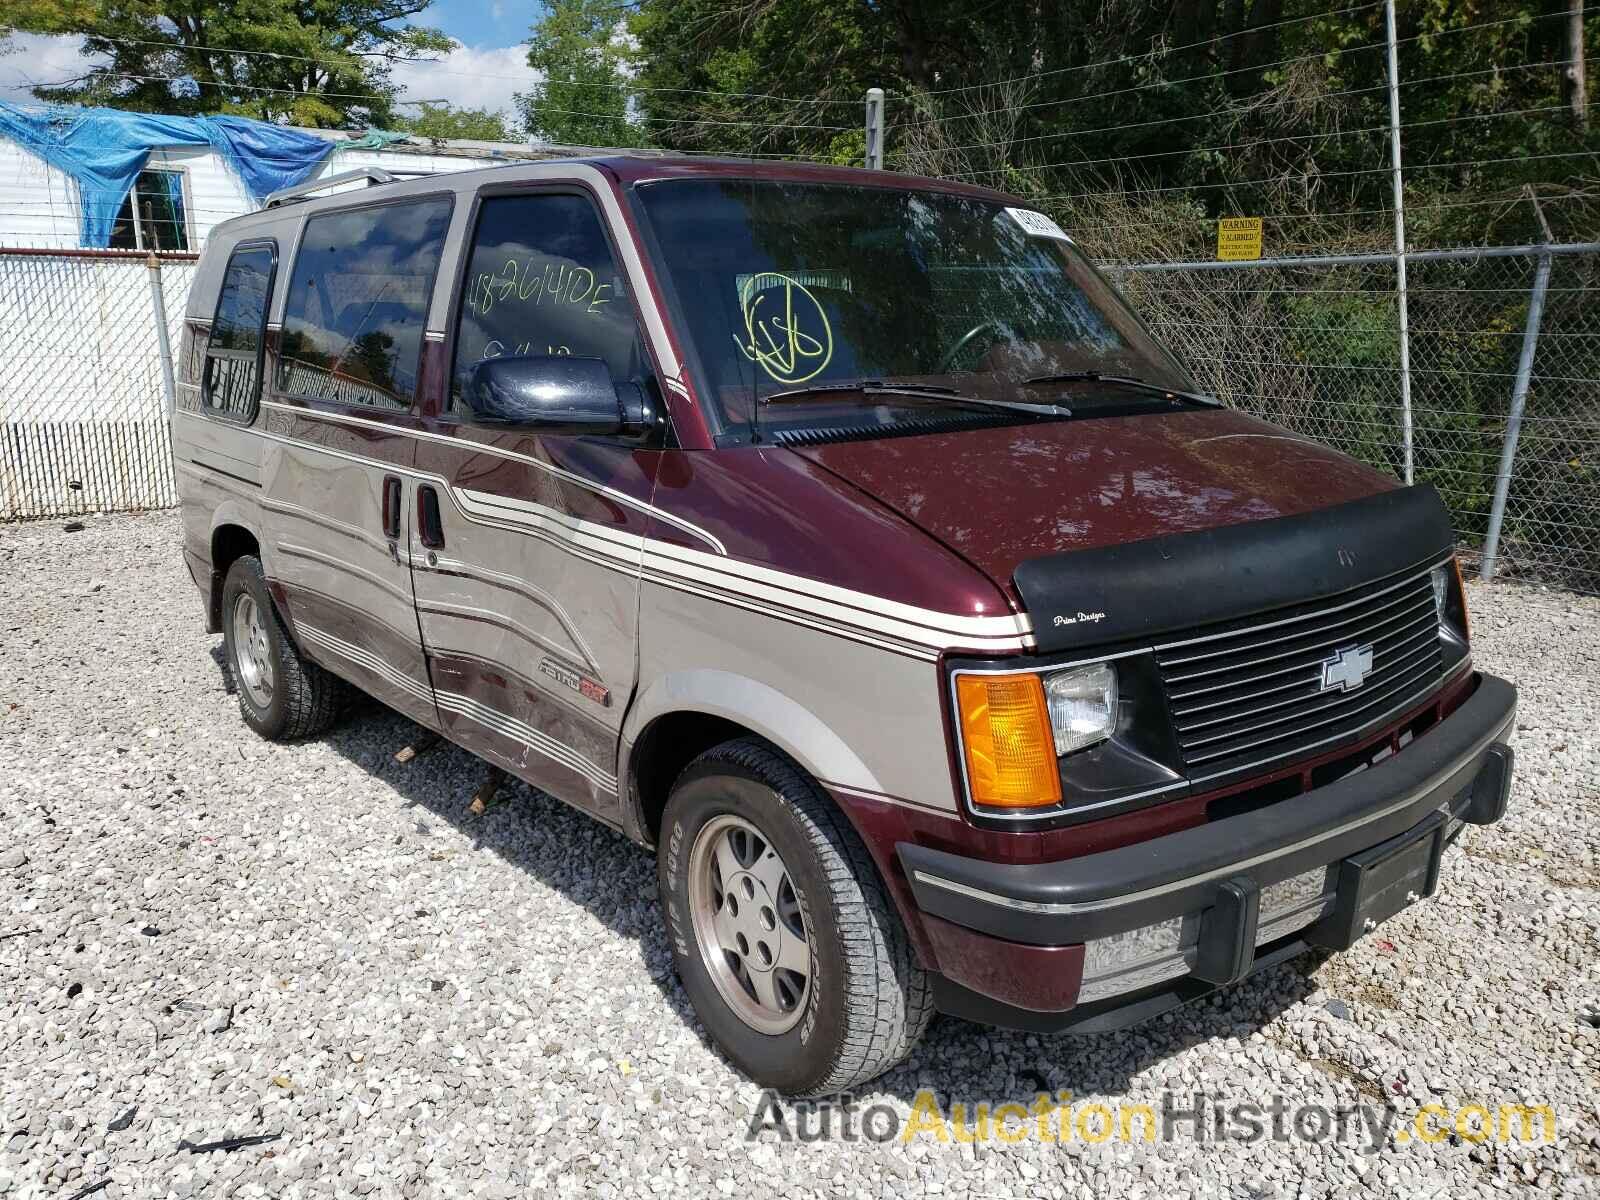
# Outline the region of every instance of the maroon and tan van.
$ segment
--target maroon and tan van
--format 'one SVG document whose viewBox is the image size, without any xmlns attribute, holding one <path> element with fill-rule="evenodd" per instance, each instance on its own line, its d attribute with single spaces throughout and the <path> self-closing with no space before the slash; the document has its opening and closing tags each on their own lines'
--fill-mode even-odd
<svg viewBox="0 0 1600 1200">
<path fill-rule="evenodd" d="M 401 182 L 361 177 L 291 191 L 211 234 L 190 299 L 174 446 L 189 563 L 211 631 L 221 631 L 244 720 L 266 738 L 305 738 L 329 725 L 349 684 L 658 852 L 662 911 L 683 985 L 708 1033 L 751 1078 L 796 1094 L 832 1093 L 874 1076 L 910 1053 L 934 1011 L 1031 1031 L 1118 1030 L 1315 947 L 1342 948 L 1436 888 L 1442 857 L 1465 825 L 1497 821 L 1508 802 L 1515 689 L 1473 669 L 1452 532 L 1439 498 L 1205 396 L 1053 220 L 1011 197 L 963 185 L 841 168 L 619 156 L 527 163 Z"/>
</svg>

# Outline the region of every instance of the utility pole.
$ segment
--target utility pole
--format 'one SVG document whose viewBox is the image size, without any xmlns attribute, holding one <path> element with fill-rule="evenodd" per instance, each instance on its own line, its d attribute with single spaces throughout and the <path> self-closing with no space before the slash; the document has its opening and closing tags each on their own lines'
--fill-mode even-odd
<svg viewBox="0 0 1600 1200">
<path fill-rule="evenodd" d="M 1587 128 L 1587 110 L 1584 24 L 1584 0 L 1568 0 L 1566 40 L 1567 44 L 1565 79 L 1566 98 L 1575 128 L 1581 131 Z"/>
<path fill-rule="evenodd" d="M 1403 448 L 1404 452 L 1404 480 L 1407 485 L 1414 483 L 1414 449 L 1407 288 L 1407 271 L 1398 75 L 1396 26 L 1394 0 L 1385 0 L 1390 131 L 1398 317 Z"/>
<path fill-rule="evenodd" d="M 1551 232 L 1532 186 L 1527 184 L 1524 190 L 1541 230 L 1540 244 L 1543 248 L 1538 257 L 1521 351 L 1510 404 L 1501 457 L 1494 488 L 1486 540 L 1480 564 L 1480 579 L 1490 583 L 1494 577 L 1512 476 L 1535 358 L 1552 263 L 1550 250 Z"/>
<path fill-rule="evenodd" d="M 175 377 L 165 304 L 161 262 L 156 253 L 152 251 L 146 255 L 147 274 L 150 288 L 152 320 L 155 334 L 165 402 L 165 414 L 170 427 L 175 409 Z"/>
<path fill-rule="evenodd" d="M 884 136 L 884 91 L 880 88 L 870 88 L 866 94 L 865 136 L 866 140 L 865 165 L 868 169 L 883 170 Z"/>
</svg>

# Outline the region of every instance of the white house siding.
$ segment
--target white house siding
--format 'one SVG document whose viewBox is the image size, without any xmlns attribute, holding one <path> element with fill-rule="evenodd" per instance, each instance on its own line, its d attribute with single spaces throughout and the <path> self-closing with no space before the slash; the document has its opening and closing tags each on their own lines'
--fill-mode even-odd
<svg viewBox="0 0 1600 1200">
<path fill-rule="evenodd" d="M 76 182 L 14 142 L 0 136 L 0 248 L 75 249 L 80 247 L 80 219 Z M 240 180 L 218 152 L 208 146 L 152 150 L 148 165 L 152 169 L 178 169 L 186 174 L 185 194 L 191 250 L 199 250 L 212 226 L 255 207 Z M 312 179 L 365 167 L 378 167 L 398 173 L 442 172 L 488 166 L 482 153 L 472 156 L 444 153 L 428 154 L 363 150 L 335 152 L 325 159 Z"/>
<path fill-rule="evenodd" d="M 128 252 L 20 253 L 16 251 L 80 251 L 80 219 L 75 181 L 16 144 L 0 137 L 0 520 L 167 506 L 175 502 L 167 421 L 149 274 L 144 255 Z M 254 208 L 240 180 L 216 151 L 206 146 L 152 151 L 149 166 L 183 170 L 190 249 L 200 251 L 212 226 Z M 481 146 L 475 155 L 356 151 L 334 153 L 320 166 L 317 178 L 372 165 L 400 173 L 443 172 L 487 165 Z M 169 336 L 175 356 L 180 350 L 183 313 L 195 271 L 193 260 L 168 257 L 160 266 Z"/>
<path fill-rule="evenodd" d="M 0 246 L 61 248 L 78 246 L 77 188 L 71 178 L 11 141 L 0 137 Z"/>
</svg>

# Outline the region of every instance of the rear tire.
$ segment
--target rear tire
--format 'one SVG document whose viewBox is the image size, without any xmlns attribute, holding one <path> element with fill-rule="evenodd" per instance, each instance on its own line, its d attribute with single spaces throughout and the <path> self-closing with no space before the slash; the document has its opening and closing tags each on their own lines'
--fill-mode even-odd
<svg viewBox="0 0 1600 1200">
<path fill-rule="evenodd" d="M 225 658 L 244 722 L 265 739 L 285 741 L 311 736 L 328 728 L 339 716 L 344 691 L 340 680 L 327 671 L 301 657 L 272 601 L 259 558 L 243 555 L 231 565 L 224 582 L 221 603 Z"/>
<path fill-rule="evenodd" d="M 724 743 L 700 756 L 680 775 L 665 810 L 658 866 L 659 884 L 678 973 L 703 1025 L 735 1065 L 756 1082 L 796 1096 L 828 1096 L 870 1080 L 902 1060 L 918 1043 L 933 1013 L 931 988 L 864 846 L 834 805 L 790 759 L 753 737 Z"/>
</svg>

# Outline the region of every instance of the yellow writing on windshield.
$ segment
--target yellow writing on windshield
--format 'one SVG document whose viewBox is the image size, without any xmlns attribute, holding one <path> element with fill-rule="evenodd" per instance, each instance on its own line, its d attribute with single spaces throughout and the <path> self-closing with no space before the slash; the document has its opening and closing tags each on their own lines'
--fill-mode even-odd
<svg viewBox="0 0 1600 1200">
<path fill-rule="evenodd" d="M 820 301 L 803 285 L 788 275 L 770 272 L 748 277 L 740 287 L 739 298 L 746 339 L 733 338 L 745 356 L 758 364 L 774 381 L 790 385 L 802 383 L 821 373 L 832 359 L 833 345 L 831 327 Z"/>
</svg>

